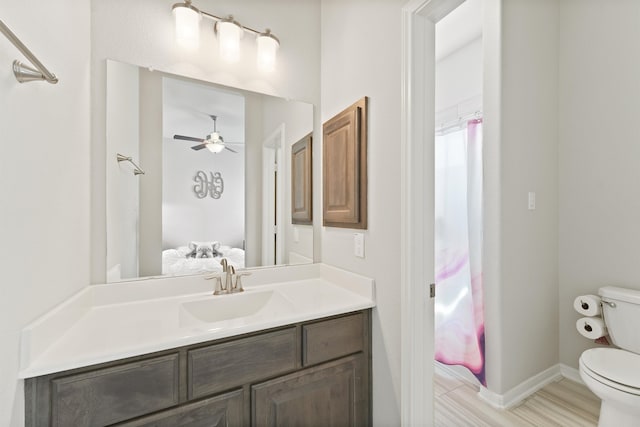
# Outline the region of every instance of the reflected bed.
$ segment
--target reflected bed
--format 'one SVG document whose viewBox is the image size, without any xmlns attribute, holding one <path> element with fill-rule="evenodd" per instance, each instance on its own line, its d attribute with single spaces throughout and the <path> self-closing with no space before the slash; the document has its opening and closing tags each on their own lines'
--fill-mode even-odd
<svg viewBox="0 0 640 427">
<path fill-rule="evenodd" d="M 223 258 L 228 259 L 228 264 L 233 266 L 237 269 L 244 268 L 245 264 L 245 254 L 243 249 L 226 246 L 221 246 L 217 251 L 222 253 L 222 256 L 217 256 L 210 258 L 198 258 L 186 257 L 193 250 L 186 246 L 181 246 L 177 248 L 164 250 L 162 256 L 162 275 L 174 275 L 197 274 L 212 272 L 222 272 L 222 267 L 219 261 Z"/>
</svg>

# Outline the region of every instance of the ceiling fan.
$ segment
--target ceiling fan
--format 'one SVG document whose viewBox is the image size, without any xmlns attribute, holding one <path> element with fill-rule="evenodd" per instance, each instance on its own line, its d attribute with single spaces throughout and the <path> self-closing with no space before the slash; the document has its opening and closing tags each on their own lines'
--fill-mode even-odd
<svg viewBox="0 0 640 427">
<path fill-rule="evenodd" d="M 213 132 L 205 136 L 205 139 L 175 134 L 173 138 L 177 140 L 182 140 L 200 142 L 200 144 L 191 147 L 195 151 L 205 148 L 214 153 L 219 153 L 225 149 L 234 153 L 238 152 L 228 147 L 227 144 L 233 144 L 224 141 L 223 137 L 218 133 L 216 128 L 217 120 L 217 115 L 208 115 L 214 121 L 214 128 Z"/>
</svg>

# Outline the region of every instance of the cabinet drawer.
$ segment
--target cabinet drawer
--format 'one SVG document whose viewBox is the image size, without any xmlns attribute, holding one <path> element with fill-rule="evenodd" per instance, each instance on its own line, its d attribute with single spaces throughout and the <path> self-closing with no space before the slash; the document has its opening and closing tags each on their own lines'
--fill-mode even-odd
<svg viewBox="0 0 640 427">
<path fill-rule="evenodd" d="M 303 365 L 307 366 L 330 360 L 350 354 L 362 351 L 364 348 L 364 338 L 365 334 L 364 323 L 364 318 L 362 313 L 352 315 L 343 317 L 311 324 L 303 325 Z"/>
<path fill-rule="evenodd" d="M 52 425 L 61 427 L 102 426 L 118 422 L 169 407 L 179 402 L 179 357 L 177 353 L 165 356 L 129 363 L 114 367 L 55 379 L 51 381 L 52 393 Z"/>
<path fill-rule="evenodd" d="M 300 360 L 296 342 L 296 327 L 286 329 L 193 350 L 188 352 L 188 399 L 205 396 L 287 372 L 297 369 L 296 360 Z"/>
<path fill-rule="evenodd" d="M 245 425 L 244 418 L 244 394 L 242 389 L 220 395 L 151 415 L 134 421 L 122 423 L 117 425 L 119 427 L 174 427 L 178 426 L 201 427 L 242 427 Z"/>
</svg>

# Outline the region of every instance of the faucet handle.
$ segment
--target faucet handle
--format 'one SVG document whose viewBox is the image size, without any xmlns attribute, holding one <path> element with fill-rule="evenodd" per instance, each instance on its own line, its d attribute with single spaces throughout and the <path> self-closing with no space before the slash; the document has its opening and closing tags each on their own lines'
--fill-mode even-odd
<svg viewBox="0 0 640 427">
<path fill-rule="evenodd" d="M 249 276 L 253 273 L 249 272 L 244 271 L 246 272 L 240 272 L 236 274 L 236 279 L 234 288 L 234 292 L 242 292 L 244 291 L 241 280 L 243 276 Z"/>
<path fill-rule="evenodd" d="M 205 280 L 210 280 L 215 279 L 216 281 L 215 283 L 213 295 L 217 295 L 222 294 L 227 292 L 223 289 L 222 284 L 222 275 L 218 273 L 214 273 L 205 277 Z"/>
</svg>

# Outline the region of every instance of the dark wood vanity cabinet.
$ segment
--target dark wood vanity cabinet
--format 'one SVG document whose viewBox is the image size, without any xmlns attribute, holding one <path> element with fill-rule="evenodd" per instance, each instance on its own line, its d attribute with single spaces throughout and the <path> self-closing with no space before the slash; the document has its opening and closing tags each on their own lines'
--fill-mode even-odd
<svg viewBox="0 0 640 427">
<path fill-rule="evenodd" d="M 26 427 L 61 426 L 192 427 L 233 426 L 366 426 L 371 424 L 370 336 L 370 310 L 357 312 L 179 348 L 143 356 L 27 379 L 25 383 Z"/>
</svg>

